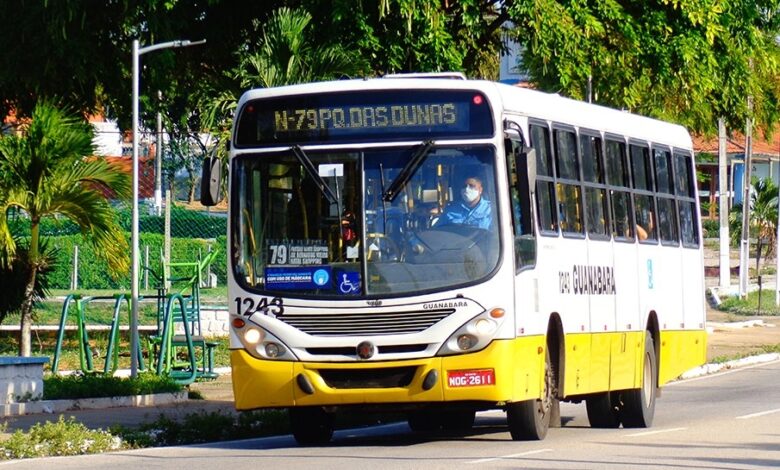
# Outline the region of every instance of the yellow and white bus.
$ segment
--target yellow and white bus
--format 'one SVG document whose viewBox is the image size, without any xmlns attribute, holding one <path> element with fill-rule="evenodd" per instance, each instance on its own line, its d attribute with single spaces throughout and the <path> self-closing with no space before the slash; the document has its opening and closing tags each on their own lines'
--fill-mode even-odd
<svg viewBox="0 0 780 470">
<path fill-rule="evenodd" d="M 504 409 L 512 439 L 541 439 L 560 422 L 559 401 L 584 402 L 593 427 L 650 427 L 658 388 L 685 371 L 704 362 L 706 341 L 702 249 L 691 138 L 681 126 L 531 90 L 449 76 L 413 76 L 328 82 L 247 91 L 240 99 L 233 130 L 229 166 L 229 254 L 230 344 L 236 409 L 289 408 L 294 437 L 301 443 L 322 443 L 332 439 L 334 413 L 382 409 L 407 412 L 412 430 L 470 429 L 479 410 Z M 205 165 L 203 202 L 214 203 L 220 175 L 213 161 Z"/>
</svg>

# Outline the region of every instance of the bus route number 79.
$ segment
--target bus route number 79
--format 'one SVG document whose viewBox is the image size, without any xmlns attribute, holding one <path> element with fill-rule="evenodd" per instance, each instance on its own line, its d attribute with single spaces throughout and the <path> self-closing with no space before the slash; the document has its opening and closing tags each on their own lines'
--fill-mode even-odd
<svg viewBox="0 0 780 470">
<path fill-rule="evenodd" d="M 267 297 L 262 297 L 256 302 L 254 298 L 250 297 L 235 297 L 236 307 L 236 314 L 249 317 L 257 313 L 265 315 L 281 316 L 284 312 L 283 299 L 279 297 L 275 297 L 269 300 Z"/>
</svg>

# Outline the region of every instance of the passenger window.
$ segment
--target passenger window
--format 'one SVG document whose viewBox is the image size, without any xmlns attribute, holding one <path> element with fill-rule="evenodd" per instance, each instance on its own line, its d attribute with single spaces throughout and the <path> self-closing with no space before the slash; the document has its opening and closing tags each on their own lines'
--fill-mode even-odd
<svg viewBox="0 0 780 470">
<path fill-rule="evenodd" d="M 662 242 L 670 242 L 679 243 L 679 239 L 677 227 L 677 220 L 675 206 L 675 201 L 671 198 L 659 197 L 657 202 L 658 206 L 658 220 L 660 236 Z"/>
<path fill-rule="evenodd" d="M 655 163 L 656 177 L 657 191 L 660 193 L 673 194 L 673 183 L 671 167 L 671 154 L 668 150 L 654 149 L 653 151 Z"/>
<path fill-rule="evenodd" d="M 546 126 L 538 125 L 530 125 L 531 141 L 531 145 L 536 150 L 537 172 L 537 209 L 540 227 L 541 232 L 558 232 L 558 220 L 555 199 L 555 184 L 553 178 L 549 131 Z"/>
<path fill-rule="evenodd" d="M 577 161 L 576 140 L 576 135 L 572 132 L 554 129 L 557 171 L 557 177 L 572 180 L 579 180 L 579 170 Z"/>
<path fill-rule="evenodd" d="M 625 158 L 625 143 L 611 140 L 607 140 L 606 149 L 606 156 L 607 178 L 608 184 L 614 186 L 629 187 L 628 180 L 628 173 Z"/>
<path fill-rule="evenodd" d="M 679 196 L 693 197 L 692 188 L 692 176 L 690 155 L 675 153 L 674 157 L 676 178 L 676 194 Z"/>
<path fill-rule="evenodd" d="M 636 194 L 634 199 L 635 207 L 635 213 L 637 236 L 640 240 L 652 241 L 657 240 L 656 229 L 654 204 L 654 200 L 653 196 L 640 194 Z"/>
<path fill-rule="evenodd" d="M 635 236 L 635 228 L 632 222 L 631 210 L 630 193 L 623 191 L 611 191 L 611 198 L 613 213 L 614 228 L 613 229 L 613 235 L 616 239 L 633 240 Z"/>
<path fill-rule="evenodd" d="M 651 177 L 652 173 L 650 164 L 649 151 L 647 147 L 635 145 L 630 145 L 631 166 L 633 178 L 634 188 L 636 189 L 648 191 L 653 191 L 653 187 Z"/>
<path fill-rule="evenodd" d="M 697 214 L 695 202 L 685 201 L 679 201 L 680 215 L 680 221 L 683 244 L 690 247 L 698 247 L 699 242 L 698 229 Z"/>
<path fill-rule="evenodd" d="M 585 203 L 587 211 L 588 229 L 588 234 L 608 236 L 606 216 L 607 212 L 606 205 L 606 190 L 601 188 L 585 187 Z"/>
<path fill-rule="evenodd" d="M 580 148 L 583 171 L 583 178 L 585 182 L 598 183 L 604 183 L 604 177 L 602 163 L 601 139 L 598 137 L 580 134 Z"/>
<path fill-rule="evenodd" d="M 548 176 L 552 176 L 552 168 L 549 133 L 547 128 L 539 125 L 530 125 L 531 139 L 531 146 L 536 150 L 537 166 L 537 175 Z"/>
<path fill-rule="evenodd" d="M 556 185 L 558 198 L 560 225 L 562 231 L 568 233 L 584 233 L 581 206 L 581 191 L 579 186 L 570 184 L 559 183 Z"/>
</svg>

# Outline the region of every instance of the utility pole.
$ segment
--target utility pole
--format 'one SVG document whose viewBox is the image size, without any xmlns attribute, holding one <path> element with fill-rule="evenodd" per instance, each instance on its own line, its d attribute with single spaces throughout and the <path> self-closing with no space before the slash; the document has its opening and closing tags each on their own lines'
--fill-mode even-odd
<svg viewBox="0 0 780 470">
<path fill-rule="evenodd" d="M 739 266 L 740 277 L 739 294 L 742 299 L 746 298 L 748 293 L 749 261 L 749 232 L 750 210 L 750 201 L 752 154 L 752 96 L 748 96 L 748 116 L 746 119 L 746 128 L 745 132 L 746 140 L 745 151 L 744 188 L 742 222 L 742 230 L 740 258 L 740 268 Z"/>
<path fill-rule="evenodd" d="M 718 119 L 719 139 L 719 147 L 718 152 L 719 160 L 719 179 L 718 183 L 719 187 L 719 220 L 720 260 L 719 267 L 720 281 L 719 285 L 721 289 L 728 289 L 730 285 L 729 228 L 728 221 L 728 213 L 729 203 L 727 169 L 726 135 L 725 122 L 723 118 Z"/>
<path fill-rule="evenodd" d="M 163 154 L 162 149 L 163 144 L 162 127 L 162 114 L 158 110 L 157 117 L 156 153 L 155 164 L 155 205 L 156 215 L 159 216 L 162 214 L 162 158 Z M 158 90 L 158 100 L 162 103 L 162 92 Z"/>
</svg>

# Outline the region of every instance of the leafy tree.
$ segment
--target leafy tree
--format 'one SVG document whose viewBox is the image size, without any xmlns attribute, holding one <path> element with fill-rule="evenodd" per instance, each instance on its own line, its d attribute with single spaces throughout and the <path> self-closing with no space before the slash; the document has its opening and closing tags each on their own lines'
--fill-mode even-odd
<svg viewBox="0 0 780 470">
<path fill-rule="evenodd" d="M 641 2 L 614 0 L 590 1 L 556 0 L 516 1 L 504 2 L 517 27 L 513 33 L 525 47 L 522 57 L 524 67 L 530 76 L 542 89 L 554 91 L 579 99 L 586 98 L 590 81 L 595 102 L 682 123 L 697 131 L 714 132 L 718 117 L 725 117 L 731 128 L 743 128 L 746 117 L 752 114 L 761 126 L 768 129 L 778 119 L 780 50 L 776 41 L 780 20 L 777 0 L 656 0 Z M 753 95 L 754 111 L 748 111 L 747 98 Z"/>
<path fill-rule="evenodd" d="M 8 214 L 13 210 L 23 211 L 29 219 L 30 235 L 27 259 L 30 265 L 24 288 L 21 309 L 21 330 L 20 355 L 29 356 L 31 352 L 30 335 L 34 293 L 38 271 L 45 268 L 41 248 L 40 223 L 44 216 L 60 215 L 76 223 L 84 236 L 106 260 L 115 274 L 128 270 L 127 242 L 116 220 L 115 213 L 106 196 L 107 192 L 119 198 L 128 198 L 130 194 L 130 181 L 128 175 L 101 159 L 87 158 L 93 151 L 93 129 L 88 123 L 59 109 L 49 102 L 41 102 L 33 110 L 31 119 L 20 127 L 17 132 L 0 138 L 0 239 L 0 244 L 8 258 L 18 255 L 17 244 L 9 228 Z"/>
</svg>

